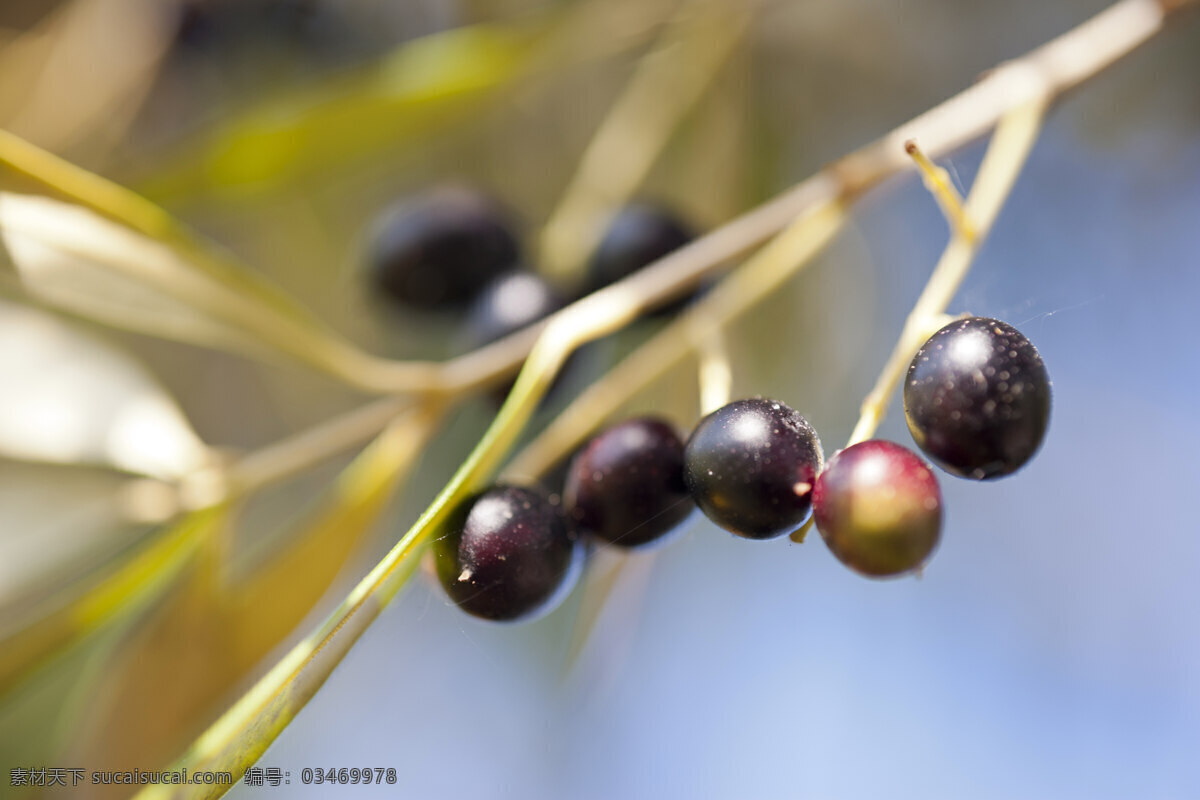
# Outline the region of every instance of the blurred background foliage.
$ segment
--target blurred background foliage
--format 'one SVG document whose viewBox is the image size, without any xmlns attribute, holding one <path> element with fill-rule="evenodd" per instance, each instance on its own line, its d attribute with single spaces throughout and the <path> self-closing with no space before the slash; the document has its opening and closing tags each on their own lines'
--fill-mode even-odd
<svg viewBox="0 0 1200 800">
<path fill-rule="evenodd" d="M 1189 618 L 1200 555 L 1194 509 L 1200 350 L 1195 345 L 1197 210 L 1200 206 L 1200 28 L 1191 16 L 1058 108 L 956 309 L 1006 318 L 1040 346 L 1055 381 L 1055 415 L 1045 453 L 1017 478 L 981 487 L 942 478 L 949 510 L 943 547 L 923 580 L 873 584 L 843 571 L 819 544 L 747 546 L 699 522 L 685 539 L 627 569 L 574 669 L 563 670 L 581 600 L 526 628 L 486 627 L 463 617 L 422 580 L 386 613 L 262 763 L 291 771 L 290 796 L 328 796 L 328 790 L 297 786 L 303 766 L 396 766 L 400 787 L 344 789 L 355 796 L 488 797 L 1194 797 L 1200 790 L 1200 641 Z M 372 223 L 394 200 L 446 179 L 471 181 L 497 196 L 522 219 L 528 257 L 595 130 L 680 6 L 673 0 L 72 0 L 11 0 L 0 5 L 0 128 L 146 195 L 224 247 L 362 349 L 390 357 L 441 359 L 458 353 L 460 319 L 385 313 L 362 289 L 360 266 Z M 434 438 L 396 427 L 360 455 L 338 455 L 234 504 L 174 519 L 158 485 L 269 444 L 364 403 L 363 393 L 297 366 L 128 332 L 31 307 L 6 273 L 0 324 L 0 506 L 0 635 L 0 767 L 156 768 L 168 761 L 337 601 L 415 519 L 485 429 L 493 410 L 481 397 L 450 411 Z M 1103 0 L 993 3 L 922 0 L 793 3 L 764 0 L 755 4 L 749 30 L 667 144 L 641 189 L 710 230 L 965 86 L 981 71 L 1036 46 L 1105 7 Z M 807 273 L 728 331 L 737 395 L 777 395 L 813 419 L 830 451 L 844 438 L 943 242 L 945 228 L 931 199 L 909 178 L 869 195 L 846 234 Z M 660 323 L 646 322 L 590 347 L 535 429 Z M 664 412 L 687 430 L 696 419 L 693 365 L 672 370 L 626 409 Z M 981 151 L 973 146 L 948 161 L 965 188 Z M 0 167 L 0 191 L 47 192 Z M 906 440 L 894 414 L 881 433 Z"/>
</svg>

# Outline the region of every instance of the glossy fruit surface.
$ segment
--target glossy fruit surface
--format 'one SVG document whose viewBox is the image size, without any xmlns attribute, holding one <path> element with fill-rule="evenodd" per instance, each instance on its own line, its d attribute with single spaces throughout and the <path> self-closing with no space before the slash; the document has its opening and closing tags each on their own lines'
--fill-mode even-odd
<svg viewBox="0 0 1200 800">
<path fill-rule="evenodd" d="M 645 417 L 625 421 L 607 429 L 589 441 L 572 460 L 564 488 L 564 506 L 579 531 L 622 547 L 638 547 L 660 539 L 679 527 L 695 508 L 683 480 L 683 443 L 670 423 L 657 418 Z"/>
<path fill-rule="evenodd" d="M 835 454 L 817 480 L 813 500 L 815 523 L 828 547 L 841 562 L 862 574 L 874 577 L 896 576 L 918 569 L 927 561 L 938 543 L 942 518 L 940 489 L 931 468 L 916 454 L 894 442 L 871 440 L 853 445 Z"/>
<path fill-rule="evenodd" d="M 812 491 L 824 457 L 815 431 L 802 415 L 780 402 L 762 398 L 736 401 L 708 414 L 696 427 L 685 446 L 684 480 L 700 509 L 715 523 L 740 536 L 753 539 L 770 539 L 789 533 L 804 523 L 810 515 Z"/>
<path fill-rule="evenodd" d="M 564 299 L 543 279 L 535 273 L 526 271 L 515 271 L 504 274 L 488 284 L 482 291 L 470 310 L 467 323 L 467 336 L 471 349 L 491 343 L 544 318 L 566 305 Z"/>
<path fill-rule="evenodd" d="M 585 291 L 592 292 L 624 278 L 692 241 L 696 235 L 678 216 L 660 206 L 643 203 L 629 205 L 614 217 L 589 262 Z"/>
<path fill-rule="evenodd" d="M 438 578 L 450 598 L 463 610 L 475 616 L 496 621 L 521 620 L 551 609 L 569 590 L 578 571 L 583 549 L 562 511 L 541 490 L 497 484 L 461 505 L 447 525 L 445 536 L 434 542 L 433 549 Z"/>
<path fill-rule="evenodd" d="M 909 429 L 917 445 L 936 463 L 957 476 L 986 480 L 1010 474 L 1025 464 L 1038 450 L 1047 427 L 1051 400 L 1050 380 L 1038 351 L 1024 335 L 1006 323 L 993 319 L 976 317 L 952 322 L 930 337 L 911 362 L 904 385 L 904 406 Z"/>
<path fill-rule="evenodd" d="M 519 257 L 518 245 L 506 216 L 492 200 L 479 192 L 462 186 L 444 186 L 411 200 L 392 211 L 380 226 L 371 247 L 369 272 L 373 286 L 385 297 L 407 306 L 431 309 L 462 307 L 472 303 L 486 285 L 516 265 Z"/>
<path fill-rule="evenodd" d="M 548 316 L 565 305 L 565 300 L 543 279 L 533 272 L 517 271 L 501 276 L 486 287 L 471 308 L 467 320 L 464 346 L 466 350 L 472 350 L 498 340 Z M 502 403 L 514 384 L 508 380 L 489 394 L 495 404 Z M 560 376 L 571 365 L 569 361 L 560 372 Z"/>
</svg>

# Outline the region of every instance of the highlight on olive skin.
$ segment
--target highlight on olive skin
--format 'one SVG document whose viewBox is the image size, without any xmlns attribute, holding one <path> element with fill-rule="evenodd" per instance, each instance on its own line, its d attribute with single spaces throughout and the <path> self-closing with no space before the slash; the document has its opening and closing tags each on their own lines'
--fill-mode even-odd
<svg viewBox="0 0 1200 800">
<path fill-rule="evenodd" d="M 672 533 L 679 530 L 696 508 L 683 481 L 683 443 L 671 424 L 657 417 L 642 417 L 624 421 L 610 427 L 591 439 L 571 461 L 564 488 L 563 501 L 568 515 L 580 532 L 619 547 L 634 548 L 662 542 Z"/>
<path fill-rule="evenodd" d="M 904 385 L 904 404 L 907 423 L 915 442 L 936 464 L 957 476 L 980 480 L 1000 478 L 1021 469 L 1039 449 L 1047 428 L 1051 401 L 1050 381 L 1039 352 L 1025 336 L 1011 326 L 996 319 L 973 317 L 949 323 L 928 339 L 911 362 Z"/>
<path fill-rule="evenodd" d="M 497 484 L 463 503 L 446 524 L 446 535 L 435 541 L 432 549 L 439 581 L 451 600 L 468 614 L 494 621 L 528 620 L 551 610 L 568 593 L 582 565 L 583 547 L 562 511 L 541 489 Z"/>
<path fill-rule="evenodd" d="M 519 245 L 507 215 L 495 200 L 468 186 L 446 184 L 406 200 L 386 213 L 377 225 L 368 255 L 368 278 L 378 296 L 407 309 L 443 310 L 465 308 L 498 276 L 516 267 L 520 256 Z"/>
<path fill-rule="evenodd" d="M 534 272 L 522 270 L 505 273 L 484 287 L 470 309 L 464 326 L 463 349 L 469 351 L 492 343 L 543 319 L 562 308 L 567 302 L 548 282 Z M 489 395 L 495 404 L 502 404 L 514 382 L 508 381 L 492 390 Z M 564 366 L 562 374 L 568 370 Z"/>
<path fill-rule="evenodd" d="M 860 573 L 872 577 L 892 577 L 918 570 L 928 561 L 939 541 L 942 517 L 940 488 L 930 467 L 910 450 L 889 441 L 871 440 L 853 445 L 835 454 L 816 483 L 813 500 L 815 524 L 830 550 L 843 564 Z"/>
<path fill-rule="evenodd" d="M 466 337 L 470 350 L 489 344 L 545 318 L 565 305 L 565 299 L 539 275 L 529 271 L 513 271 L 500 276 L 485 287 L 471 307 L 466 323 Z"/>
<path fill-rule="evenodd" d="M 773 539 L 799 528 L 810 517 L 813 488 L 823 461 L 821 446 L 815 430 L 802 415 L 779 401 L 757 398 L 732 402 L 702 418 L 685 445 L 684 479 L 698 506 L 716 524 L 737 535 L 749 539 Z"/>
</svg>

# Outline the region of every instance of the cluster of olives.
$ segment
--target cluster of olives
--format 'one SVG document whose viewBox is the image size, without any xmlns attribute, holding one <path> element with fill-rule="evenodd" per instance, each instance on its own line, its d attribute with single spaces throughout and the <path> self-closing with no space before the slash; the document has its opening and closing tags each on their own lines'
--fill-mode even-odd
<svg viewBox="0 0 1200 800">
<path fill-rule="evenodd" d="M 587 539 L 630 549 L 659 543 L 681 528 L 696 506 L 718 526 L 747 539 L 773 539 L 797 530 L 812 517 L 830 551 L 851 569 L 871 577 L 896 576 L 919 570 L 931 556 L 941 535 L 942 503 L 938 480 L 924 460 L 907 448 L 887 440 L 865 440 L 839 451 L 826 464 L 817 434 L 801 414 L 779 401 L 758 398 L 733 401 L 702 418 L 685 443 L 667 421 L 651 417 L 626 420 L 601 432 L 573 456 L 559 504 L 541 489 L 496 485 L 464 504 L 435 549 L 438 575 L 450 598 L 468 613 L 494 620 L 522 619 L 549 608 L 570 586 Z M 919 448 L 943 469 L 958 476 L 982 480 L 1010 475 L 1033 457 L 1045 433 L 1050 407 L 1050 383 L 1040 355 L 1026 337 L 1000 320 L 971 317 L 944 326 L 923 345 L 909 367 L 903 393 L 907 423 Z"/>
<path fill-rule="evenodd" d="M 367 270 L 373 295 L 406 309 L 467 312 L 464 343 L 469 349 L 489 344 L 546 317 L 566 305 L 577 292 L 556 287 L 528 267 L 510 215 L 496 201 L 479 191 L 463 185 L 445 185 L 403 202 L 386 216 L 373 239 Z M 580 293 L 592 292 L 621 279 L 693 240 L 693 232 L 676 214 L 657 204 L 640 203 L 627 206 L 614 216 L 575 288 Z"/>
<path fill-rule="evenodd" d="M 732 402 L 703 417 L 685 441 L 666 420 L 649 416 L 625 420 L 602 431 L 578 450 L 569 463 L 560 496 L 534 486 L 495 485 L 458 506 L 433 548 L 438 578 L 451 600 L 468 613 L 491 620 L 527 619 L 551 608 L 573 585 L 589 542 L 624 548 L 656 547 L 682 528 L 697 507 L 718 526 L 746 539 L 773 539 L 798 530 L 811 519 L 834 555 L 851 569 L 871 577 L 899 576 L 922 568 L 940 540 L 943 500 L 931 467 L 911 450 L 886 440 L 856 442 L 825 460 L 817 433 L 801 414 L 776 399 L 753 398 Z M 979 480 L 999 478 L 1020 469 L 1040 447 L 1050 414 L 1050 382 L 1039 353 L 1022 333 L 995 318 L 970 317 L 953 321 L 928 338 L 910 363 L 903 390 L 906 420 L 916 445 L 941 468 L 957 476 Z M 475 305 L 469 325 L 481 345 L 533 322 L 562 305 L 557 294 L 532 272 L 520 268 L 519 245 L 496 205 L 475 191 L 446 187 L 401 208 L 381 231 L 372 262 L 375 285 L 399 304 L 443 307 Z M 650 206 L 634 206 L 616 216 L 588 269 L 584 290 L 592 291 L 625 276 L 687 242 L 691 234 L 669 214 Z"/>
</svg>

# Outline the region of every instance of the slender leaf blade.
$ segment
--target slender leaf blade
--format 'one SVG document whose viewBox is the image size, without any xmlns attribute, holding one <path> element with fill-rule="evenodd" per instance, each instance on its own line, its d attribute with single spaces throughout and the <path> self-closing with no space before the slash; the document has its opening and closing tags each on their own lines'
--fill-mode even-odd
<svg viewBox="0 0 1200 800">
<path fill-rule="evenodd" d="M 403 148 L 442 128 L 485 96 L 508 83 L 528 64 L 534 53 L 535 31 L 528 27 L 481 24 L 429 35 L 404 44 L 382 60 L 351 75 L 336 77 L 316 87 L 273 99 L 231 120 L 198 146 L 157 171 L 142 187 L 147 194 L 158 197 L 204 191 L 245 192 L 248 188 L 292 180 L 318 171 L 329 170 L 386 149 Z"/>
<path fill-rule="evenodd" d="M 250 676 L 263 659 L 287 639 L 312 610 L 362 544 L 395 489 L 419 455 L 432 420 L 428 414 L 412 413 L 392 425 L 345 470 L 321 505 L 325 507 L 263 565 L 246 576 L 227 576 L 199 561 L 181 586 L 124 648 L 102 689 L 105 701 L 89 723 L 90 736 L 79 747 L 92 764 L 164 761 L 212 721 L 222 702 Z"/>
<path fill-rule="evenodd" d="M 151 534 L 108 573 L 76 594 L 62 601 L 35 621 L 18 628 L 5 637 L 0 645 L 0 696 L 9 691 L 46 659 L 63 648 L 86 637 L 113 622 L 134 615 L 170 586 L 195 555 L 201 543 L 212 535 L 224 518 L 224 508 L 214 508 L 187 516 L 174 524 Z"/>
</svg>

